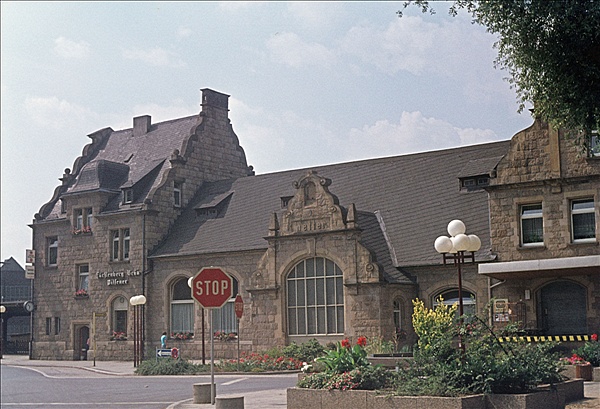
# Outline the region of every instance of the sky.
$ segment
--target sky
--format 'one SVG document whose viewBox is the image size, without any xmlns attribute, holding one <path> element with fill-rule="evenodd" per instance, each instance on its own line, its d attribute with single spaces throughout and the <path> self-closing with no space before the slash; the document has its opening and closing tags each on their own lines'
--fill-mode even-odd
<svg viewBox="0 0 600 409">
<path fill-rule="evenodd" d="M 134 116 L 150 115 L 154 123 L 199 113 L 201 89 L 208 88 L 228 94 L 231 124 L 257 174 L 380 157 L 386 157 L 508 139 L 533 122 L 529 111 L 519 113 L 517 97 L 506 78 L 508 73 L 494 67 L 496 37 L 474 23 L 465 12 L 451 18 L 447 13 L 448 4 L 435 3 L 436 15 L 422 14 L 418 7 L 409 7 L 400 19 L 397 14 L 404 2 L 21 2 L 1 1 L 1 260 L 13 257 L 25 267 L 25 250 L 32 247 L 31 222 L 42 205 L 49 201 L 66 168 L 71 168 L 91 139 L 86 136 L 107 126 L 117 130 L 132 127 Z"/>
</svg>

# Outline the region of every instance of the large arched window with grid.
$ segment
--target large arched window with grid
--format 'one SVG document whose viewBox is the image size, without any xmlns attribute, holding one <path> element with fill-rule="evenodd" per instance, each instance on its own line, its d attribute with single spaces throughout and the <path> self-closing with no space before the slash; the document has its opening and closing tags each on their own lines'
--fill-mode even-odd
<svg viewBox="0 0 600 409">
<path fill-rule="evenodd" d="M 320 257 L 303 260 L 294 266 L 289 273 L 286 280 L 287 292 L 287 301 L 288 335 L 321 335 L 344 334 L 343 272 L 333 261 Z"/>
</svg>

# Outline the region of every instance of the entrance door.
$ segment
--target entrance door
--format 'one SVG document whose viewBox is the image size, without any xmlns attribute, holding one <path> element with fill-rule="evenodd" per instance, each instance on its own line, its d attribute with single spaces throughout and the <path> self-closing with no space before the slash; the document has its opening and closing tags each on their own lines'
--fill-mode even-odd
<svg viewBox="0 0 600 409">
<path fill-rule="evenodd" d="M 542 288 L 540 292 L 541 309 L 540 310 L 544 333 L 547 335 L 562 335 L 587 334 L 586 296 L 586 289 L 583 287 L 571 281 L 558 281 L 549 284 Z"/>
<path fill-rule="evenodd" d="M 77 334 L 76 356 L 81 360 L 87 360 L 87 352 L 89 348 L 90 336 L 90 330 L 88 326 L 83 326 L 78 329 Z"/>
</svg>

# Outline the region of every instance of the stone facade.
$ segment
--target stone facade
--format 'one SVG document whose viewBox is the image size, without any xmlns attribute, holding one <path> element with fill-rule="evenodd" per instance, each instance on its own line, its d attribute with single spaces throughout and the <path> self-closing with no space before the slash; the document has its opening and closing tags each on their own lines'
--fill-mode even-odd
<svg viewBox="0 0 600 409">
<path fill-rule="evenodd" d="M 497 166 L 497 175 L 488 188 L 490 205 L 492 250 L 505 270 L 503 274 L 493 265 L 480 267 L 485 272 L 493 271 L 489 276 L 499 280 L 493 280 L 492 296 L 512 303 L 523 302 L 526 308 L 526 328 L 542 333 L 548 329 L 544 321 L 546 308 L 542 304 L 543 289 L 552 282 L 571 283 L 582 288 L 585 294 L 587 333 L 597 332 L 600 328 L 600 263 L 596 258 L 600 252 L 598 237 L 600 226 L 600 159 L 585 157 L 566 135 L 553 129 L 540 119 L 531 126 L 512 137 L 510 150 Z M 576 242 L 572 238 L 571 203 L 578 199 L 594 199 L 595 239 Z M 543 226 L 543 241 L 536 245 L 522 245 L 521 218 L 522 205 L 542 204 Z M 536 262 L 541 260 L 548 263 L 548 268 L 526 268 L 528 262 Z"/>
<path fill-rule="evenodd" d="M 132 343 L 133 319 L 127 319 L 127 340 L 111 340 L 115 326 L 112 303 L 119 298 L 127 305 L 130 297 L 147 292 L 147 275 L 151 270 L 146 256 L 167 234 L 170 227 L 199 188 L 205 182 L 248 175 L 249 171 L 243 151 L 227 117 L 227 96 L 211 90 L 203 90 L 203 109 L 193 129 L 182 136 L 164 159 L 164 171 L 151 183 L 142 201 L 119 205 L 118 209 L 106 210 L 108 205 L 122 195 L 119 190 L 98 189 L 76 190 L 77 183 L 82 183 L 81 172 L 86 163 L 94 163 L 112 136 L 108 130 L 91 135 L 93 142 L 84 149 L 84 155 L 76 160 L 73 173 L 68 169 L 51 202 L 44 205 L 31 226 L 33 230 L 33 246 L 36 251 L 34 302 L 36 306 L 33 334 L 33 358 L 38 359 L 81 359 L 83 349 L 90 349 L 98 359 L 130 359 L 133 353 Z M 126 259 L 112 260 L 113 231 L 129 229 L 129 255 Z M 76 296 L 80 286 L 80 265 L 88 265 L 89 275 L 86 295 Z M 143 138 L 152 129 L 149 123 L 139 130 L 139 118 L 134 118 L 133 138 Z M 84 222 L 86 228 L 76 232 L 77 211 L 82 209 L 86 212 L 91 211 L 91 218 Z M 58 239 L 57 262 L 52 264 L 48 259 L 50 238 Z M 174 182 L 179 182 L 181 187 L 181 204 L 174 206 Z M 143 178 L 153 178 L 152 172 Z M 146 143 L 142 139 L 138 145 Z"/>
</svg>

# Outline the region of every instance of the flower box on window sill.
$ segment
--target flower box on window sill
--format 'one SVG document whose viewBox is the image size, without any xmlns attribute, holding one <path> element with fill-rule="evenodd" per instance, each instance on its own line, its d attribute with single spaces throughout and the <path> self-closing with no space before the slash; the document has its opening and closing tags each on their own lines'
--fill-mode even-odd
<svg viewBox="0 0 600 409">
<path fill-rule="evenodd" d="M 170 338 L 173 340 L 189 340 L 194 339 L 194 333 L 188 332 L 178 332 L 176 333 L 171 333 L 171 334 Z"/>
<path fill-rule="evenodd" d="M 75 297 L 76 299 L 85 298 L 89 298 L 89 294 L 88 294 L 87 290 L 82 289 L 75 291 Z"/>
<path fill-rule="evenodd" d="M 229 332 L 229 333 L 222 331 L 216 331 L 214 334 L 214 339 L 216 340 L 228 342 L 226 341 L 232 341 L 237 340 L 238 337 L 236 332 Z"/>
<path fill-rule="evenodd" d="M 89 295 L 77 295 L 73 298 L 78 299 L 89 299 Z"/>
<path fill-rule="evenodd" d="M 113 334 L 110 339 L 112 341 L 127 341 L 127 337 L 125 333 L 121 332 L 113 332 Z"/>
<path fill-rule="evenodd" d="M 81 229 L 73 229 L 72 232 L 73 235 L 91 235 L 92 233 L 92 232 L 91 228 L 87 227 L 85 227 Z"/>
</svg>

